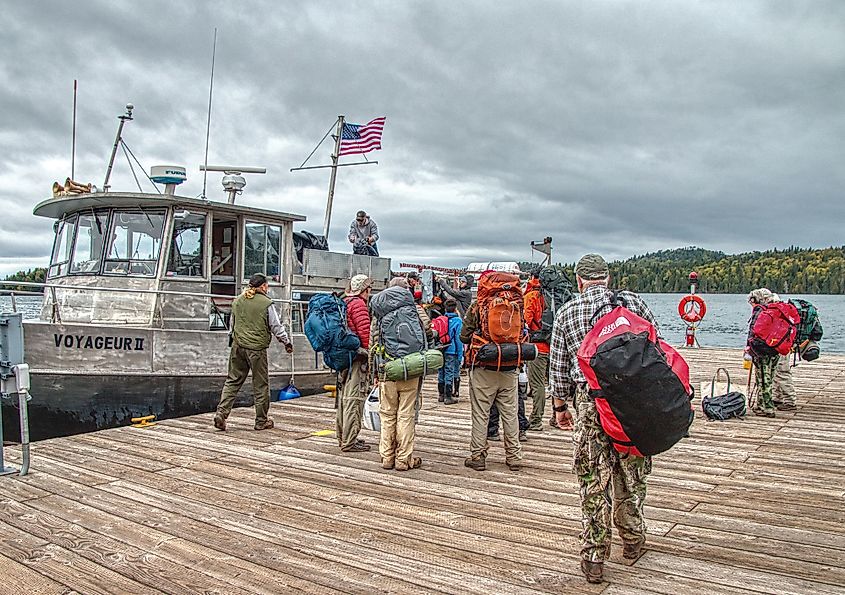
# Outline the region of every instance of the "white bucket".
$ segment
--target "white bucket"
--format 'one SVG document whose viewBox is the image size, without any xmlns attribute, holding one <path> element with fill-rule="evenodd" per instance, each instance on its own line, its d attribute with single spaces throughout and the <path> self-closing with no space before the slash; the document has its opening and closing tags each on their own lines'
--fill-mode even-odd
<svg viewBox="0 0 845 595">
<path fill-rule="evenodd" d="M 380 432 L 381 426 L 379 412 L 379 387 L 375 386 L 372 390 L 365 401 L 363 412 L 363 426 L 367 429 L 377 432 Z"/>
</svg>

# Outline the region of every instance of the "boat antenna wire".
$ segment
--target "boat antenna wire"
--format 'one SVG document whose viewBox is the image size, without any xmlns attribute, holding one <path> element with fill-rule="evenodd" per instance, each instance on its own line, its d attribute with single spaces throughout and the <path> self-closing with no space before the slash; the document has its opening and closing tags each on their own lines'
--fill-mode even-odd
<svg viewBox="0 0 845 595">
<path fill-rule="evenodd" d="M 72 120 L 72 145 L 71 168 L 71 179 L 75 180 L 75 160 L 76 138 L 77 105 L 77 80 L 74 78 L 73 87 L 73 97 Z"/>
<path fill-rule="evenodd" d="M 143 192 L 131 162 L 129 159 L 129 155 L 132 157 L 146 177 L 158 193 L 161 194 L 161 191 L 156 184 L 151 178 L 144 167 L 122 138 L 120 142 L 128 161 L 137 185 L 140 191 Z M 128 155 L 126 155 L 127 151 Z"/>
<path fill-rule="evenodd" d="M 206 199 L 208 157 L 210 132 L 210 124 L 212 107 L 213 82 L 215 65 L 216 51 L 217 27 L 214 28 L 213 46 L 209 94 L 207 116 L 207 122 L 206 139 L 204 163 L 205 166 L 203 178 L 203 182 L 202 199 Z"/>
</svg>

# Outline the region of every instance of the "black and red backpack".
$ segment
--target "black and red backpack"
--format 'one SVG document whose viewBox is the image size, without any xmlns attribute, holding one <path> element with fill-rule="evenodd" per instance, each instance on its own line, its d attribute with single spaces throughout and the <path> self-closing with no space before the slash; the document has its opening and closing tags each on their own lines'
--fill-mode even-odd
<svg viewBox="0 0 845 595">
<path fill-rule="evenodd" d="M 798 334 L 798 330 L 801 320 L 799 312 L 793 304 L 786 302 L 775 302 L 755 307 L 760 309 L 756 314 L 751 330 L 750 348 L 756 355 L 765 356 L 784 355 L 790 352 Z"/>
<path fill-rule="evenodd" d="M 625 307 L 624 296 L 613 293 L 610 303 L 598 308 L 592 318 L 592 328 L 583 341 L 577 353 L 579 365 L 587 380 L 590 394 L 594 399 L 602 427 L 618 452 L 635 456 L 650 456 L 667 450 L 687 434 L 695 415 L 691 403 L 693 391 L 689 382 L 689 366 L 675 349 L 658 337 L 654 325 Z M 612 308 L 610 312 L 595 320 L 608 306 Z"/>
</svg>

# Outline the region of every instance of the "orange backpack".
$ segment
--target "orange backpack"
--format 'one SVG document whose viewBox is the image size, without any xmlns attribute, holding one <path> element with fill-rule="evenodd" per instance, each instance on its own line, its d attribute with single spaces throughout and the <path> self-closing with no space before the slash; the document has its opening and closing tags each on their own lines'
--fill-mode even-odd
<svg viewBox="0 0 845 595">
<path fill-rule="evenodd" d="M 479 328 L 473 335 L 470 347 L 472 361 L 480 366 L 498 369 L 503 366 L 517 366 L 524 360 L 521 347 L 516 349 L 516 359 L 512 361 L 502 361 L 501 345 L 513 344 L 518 345 L 525 342 L 527 338 L 523 331 L 523 296 L 517 275 L 501 272 L 493 272 L 485 275 L 479 281 L 477 300 L 477 308 Z M 495 344 L 498 355 L 495 361 L 482 361 L 477 357 L 480 349 L 491 343 Z"/>
</svg>

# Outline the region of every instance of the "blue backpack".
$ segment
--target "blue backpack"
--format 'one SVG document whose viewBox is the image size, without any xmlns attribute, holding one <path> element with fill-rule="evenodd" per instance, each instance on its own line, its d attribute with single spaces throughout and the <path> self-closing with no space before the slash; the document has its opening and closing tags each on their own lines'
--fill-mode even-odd
<svg viewBox="0 0 845 595">
<path fill-rule="evenodd" d="M 357 335 L 349 329 L 347 322 L 346 305 L 344 301 L 335 294 L 317 294 L 310 299 L 308 306 L 308 313 L 304 328 L 305 334 L 315 352 L 321 352 L 326 365 L 334 371 L 339 372 L 350 367 L 357 351 L 361 344 Z"/>
</svg>

